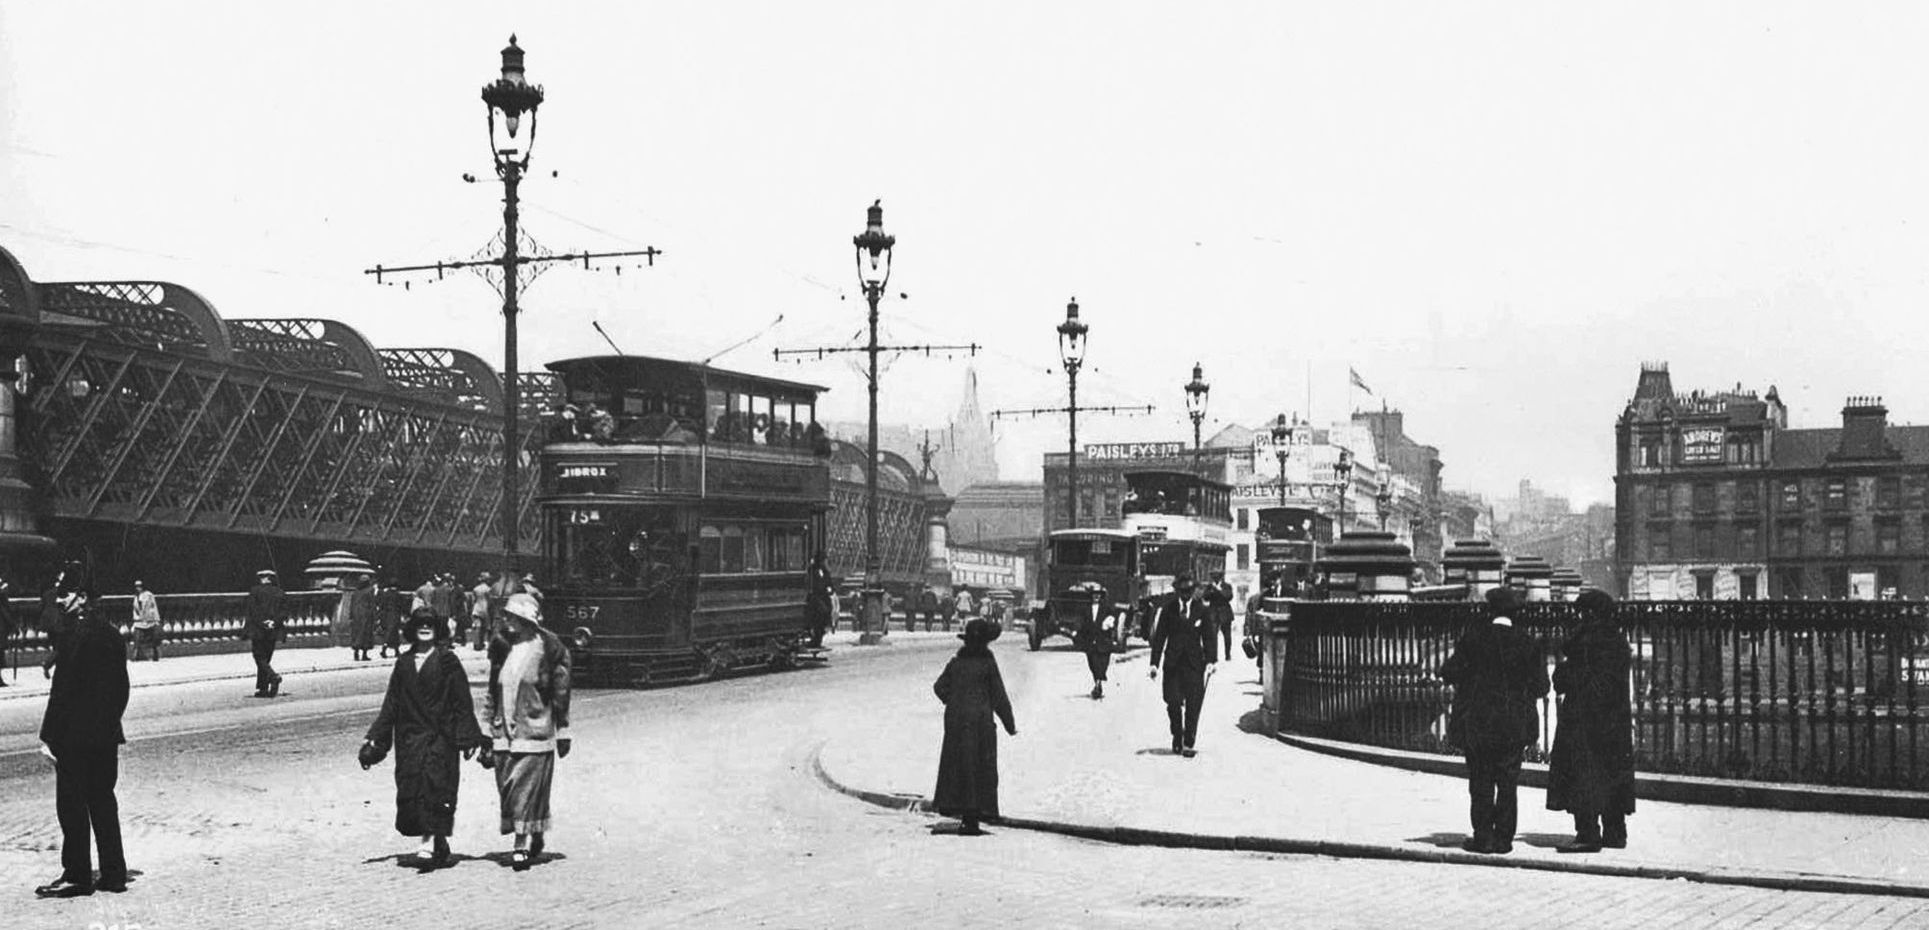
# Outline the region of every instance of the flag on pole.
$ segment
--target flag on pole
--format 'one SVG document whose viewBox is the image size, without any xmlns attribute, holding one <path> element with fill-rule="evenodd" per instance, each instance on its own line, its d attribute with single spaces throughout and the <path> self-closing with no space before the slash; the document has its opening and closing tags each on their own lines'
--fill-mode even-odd
<svg viewBox="0 0 1929 930">
<path fill-rule="evenodd" d="M 1374 393 L 1370 387 L 1365 383 L 1357 371 L 1349 367 L 1350 384 L 1369 394 Z"/>
</svg>

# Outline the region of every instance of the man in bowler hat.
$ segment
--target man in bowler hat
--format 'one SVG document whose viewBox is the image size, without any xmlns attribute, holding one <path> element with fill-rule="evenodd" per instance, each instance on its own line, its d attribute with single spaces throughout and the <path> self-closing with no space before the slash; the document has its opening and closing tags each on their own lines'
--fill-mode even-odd
<svg viewBox="0 0 1929 930">
<path fill-rule="evenodd" d="M 1523 604 L 1518 592 L 1503 586 L 1486 594 L 1493 617 L 1463 635 L 1437 674 L 1454 688 L 1446 740 L 1463 751 L 1469 784 L 1472 836 L 1462 846 L 1470 852 L 1504 854 L 1511 851 L 1517 823 L 1517 787 L 1525 747 L 1538 739 L 1538 702 L 1549 690 L 1548 672 L 1541 650 L 1529 636 L 1513 627 L 1512 617 Z"/>
<path fill-rule="evenodd" d="M 1189 575 L 1180 575 L 1175 580 L 1173 597 L 1160 608 L 1150 641 L 1151 651 L 1149 676 L 1156 679 L 1163 661 L 1166 674 L 1163 689 L 1174 753 L 1189 758 L 1194 756 L 1201 709 L 1209 670 L 1216 666 L 1215 630 L 1209 609 L 1196 596 L 1196 584 Z"/>
<path fill-rule="evenodd" d="M 95 610 L 82 609 L 53 644 L 57 657 L 40 735 L 44 753 L 56 766 L 56 810 L 62 833 L 62 874 L 55 880 L 34 890 L 39 897 L 65 898 L 92 894 L 96 890 L 118 892 L 126 891 L 127 873 L 115 793 L 119 746 L 125 741 L 120 720 L 130 697 L 126 652 L 120 632 Z M 96 880 L 92 870 L 90 832 L 99 852 L 100 876 Z"/>
</svg>

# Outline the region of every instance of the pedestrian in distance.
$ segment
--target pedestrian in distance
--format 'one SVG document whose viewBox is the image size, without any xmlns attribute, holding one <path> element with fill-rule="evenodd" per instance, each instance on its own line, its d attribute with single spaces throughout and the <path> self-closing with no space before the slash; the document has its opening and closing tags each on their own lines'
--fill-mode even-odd
<svg viewBox="0 0 1929 930">
<path fill-rule="evenodd" d="M 401 655 L 405 629 L 405 620 L 408 615 L 409 595 L 397 586 L 392 577 L 383 577 L 377 586 L 375 598 L 376 610 L 375 641 L 379 646 L 378 658 L 385 659 Z"/>
<path fill-rule="evenodd" d="M 285 637 L 287 617 L 283 595 L 276 572 L 268 568 L 257 572 L 257 583 L 249 590 L 246 601 L 246 618 L 240 636 L 251 642 L 251 651 L 256 667 L 256 686 L 255 697 L 270 698 L 278 696 L 282 678 L 272 669 L 272 659 L 277 646 Z"/>
<path fill-rule="evenodd" d="M 411 652 L 397 657 L 382 705 L 357 755 L 364 771 L 383 760 L 392 747 L 395 751 L 396 831 L 421 840 L 414 856 L 419 866 L 447 865 L 451 856 L 448 839 L 452 834 L 459 787 L 461 759 L 475 757 L 486 741 L 475 716 L 466 670 L 441 637 L 442 620 L 426 607 L 412 613 L 406 625 Z"/>
<path fill-rule="evenodd" d="M 14 593 L 12 587 L 4 578 L 0 578 L 0 651 L 0 665 L 8 664 L 10 658 L 14 664 L 13 673 L 17 682 L 17 645 L 16 638 L 19 632 L 11 602 Z M 7 682 L 4 677 L 0 677 L 0 686 L 5 686 Z"/>
<path fill-rule="evenodd" d="M 366 575 L 359 575 L 349 581 L 350 588 L 344 592 L 344 598 L 349 600 L 349 635 L 353 658 L 357 661 L 368 661 L 372 659 L 371 652 L 375 648 L 378 611 L 378 593 L 370 577 Z"/>
<path fill-rule="evenodd" d="M 1216 667 L 1216 630 L 1207 607 L 1197 596 L 1197 587 L 1190 575 L 1180 575 L 1175 579 L 1174 596 L 1160 607 L 1152 632 L 1149 677 L 1157 679 L 1162 663 L 1166 673 L 1162 694 L 1166 706 L 1173 753 L 1188 758 L 1195 757 L 1198 728 L 1207 682 Z"/>
<path fill-rule="evenodd" d="M 1454 688 L 1446 740 L 1463 752 L 1469 786 L 1472 835 L 1461 847 L 1469 852 L 1503 854 L 1510 853 L 1517 823 L 1517 785 L 1525 748 L 1538 738 L 1537 701 L 1549 691 L 1549 681 L 1542 652 L 1530 638 L 1512 626 L 1512 617 L 1523 603 L 1513 588 L 1501 587 L 1488 591 L 1487 600 L 1493 619 L 1476 625 L 1460 638 L 1438 675 Z"/>
<path fill-rule="evenodd" d="M 501 833 L 515 835 L 510 864 L 519 870 L 527 868 L 542 855 L 552 823 L 551 797 L 556 761 L 570 754 L 569 716 L 571 681 L 569 650 L 559 638 L 542 626 L 541 606 L 532 595 L 517 592 L 509 597 L 502 610 L 502 635 L 490 646 L 491 669 L 486 705 L 494 754 L 489 763 L 494 769 L 499 794 Z"/>
<path fill-rule="evenodd" d="M 478 651 L 484 650 L 494 634 L 491 621 L 491 596 L 490 583 L 492 579 L 488 572 L 483 572 L 476 578 L 476 583 L 467 593 L 467 607 L 470 620 L 470 631 L 473 637 L 473 648 Z"/>
<path fill-rule="evenodd" d="M 935 590 L 927 584 L 918 596 L 916 613 L 908 605 L 906 609 L 906 632 L 915 631 L 916 614 L 923 613 L 927 632 L 933 628 L 940 608 L 940 600 Z"/>
<path fill-rule="evenodd" d="M 1218 627 L 1223 644 L 1222 657 L 1228 660 L 1232 659 L 1232 631 L 1234 622 L 1233 587 L 1226 581 L 1224 572 L 1213 572 L 1210 576 L 1210 583 L 1202 590 L 1202 598 L 1206 603 L 1214 624 Z"/>
<path fill-rule="evenodd" d="M 1603 847 L 1625 848 L 1627 841 L 1626 817 L 1636 810 L 1629 677 L 1632 650 L 1614 621 L 1614 599 L 1603 591 L 1588 588 L 1575 601 L 1584 618 L 1562 644 L 1552 679 L 1553 690 L 1561 696 L 1549 766 L 1546 808 L 1570 812 L 1575 824 L 1575 839 L 1558 850 L 1570 853 L 1599 852 Z"/>
<path fill-rule="evenodd" d="M 832 624 L 835 612 L 835 585 L 827 567 L 824 553 L 820 551 L 813 555 L 807 573 L 807 590 L 805 608 L 806 622 L 810 637 L 809 643 L 812 648 L 822 648 L 824 637 Z"/>
<path fill-rule="evenodd" d="M 1107 604 L 1106 590 L 1094 582 L 1086 589 L 1089 603 L 1083 606 L 1074 635 L 1075 644 L 1083 650 L 1094 683 L 1089 696 L 1095 700 L 1102 699 L 1112 657 L 1118 647 L 1120 623 L 1117 613 Z"/>
<path fill-rule="evenodd" d="M 60 898 L 88 895 L 96 891 L 125 892 L 128 878 L 115 793 L 119 747 L 125 740 L 121 722 L 129 697 L 127 651 L 121 632 L 103 616 L 89 609 L 90 593 L 84 579 L 72 573 L 63 576 L 65 627 L 53 642 L 58 655 L 40 734 L 43 753 L 56 768 L 56 810 L 62 833 L 62 871 L 58 879 L 34 889 L 37 896 Z M 100 876 L 94 875 L 89 835 L 99 854 Z"/>
<path fill-rule="evenodd" d="M 944 729 L 933 804 L 939 814 L 961 819 L 960 835 L 983 835 L 980 822 L 999 818 L 996 720 L 1011 737 L 1017 735 L 1011 704 L 989 644 L 999 635 L 995 627 L 980 618 L 967 623 L 959 637 L 964 643 L 933 684 L 934 693 L 945 706 Z"/>
<path fill-rule="evenodd" d="M 133 661 L 139 661 L 145 652 L 154 661 L 158 661 L 162 634 L 162 620 L 155 595 L 147 589 L 142 581 L 137 580 L 133 583 L 134 591 L 131 607 L 131 624 L 133 636 Z"/>
<path fill-rule="evenodd" d="M 970 619 L 977 617 L 979 612 L 977 600 L 968 586 L 961 587 L 956 595 L 955 604 L 957 616 L 961 623 L 968 623 Z"/>
</svg>

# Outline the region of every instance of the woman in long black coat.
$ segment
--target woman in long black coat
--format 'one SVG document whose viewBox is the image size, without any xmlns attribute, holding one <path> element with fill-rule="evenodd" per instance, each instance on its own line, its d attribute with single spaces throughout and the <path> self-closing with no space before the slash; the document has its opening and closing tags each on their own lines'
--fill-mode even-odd
<svg viewBox="0 0 1929 930">
<path fill-rule="evenodd" d="M 446 862 L 450 856 L 447 838 L 452 832 L 462 758 L 471 758 L 485 741 L 475 714 L 466 670 L 441 639 L 444 623 L 430 608 L 417 610 L 407 622 L 412 651 L 397 658 L 381 710 L 368 732 L 359 758 L 365 769 L 382 759 L 393 745 L 396 753 L 395 776 L 397 791 L 396 831 L 421 838 L 422 844 L 415 856 L 423 862 Z"/>
<path fill-rule="evenodd" d="M 1623 849 L 1627 841 L 1625 816 L 1635 811 L 1634 775 L 1629 677 L 1631 652 L 1628 642 L 1612 621 L 1613 598 L 1602 591 L 1589 589 L 1576 601 L 1586 617 L 1565 641 L 1553 677 L 1553 689 L 1562 696 L 1550 761 L 1546 808 L 1571 812 L 1576 826 L 1576 839 L 1560 848 L 1568 852 L 1596 852 L 1604 846 Z"/>
<path fill-rule="evenodd" d="M 1011 736 L 1017 735 L 1012 710 L 997 663 L 987 647 L 998 631 L 988 620 L 971 620 L 960 637 L 965 642 L 934 684 L 934 693 L 946 705 L 943 742 L 933 803 L 939 814 L 961 818 L 961 835 L 982 835 L 978 822 L 999 817 L 998 794 L 997 739 L 994 716 Z"/>
</svg>

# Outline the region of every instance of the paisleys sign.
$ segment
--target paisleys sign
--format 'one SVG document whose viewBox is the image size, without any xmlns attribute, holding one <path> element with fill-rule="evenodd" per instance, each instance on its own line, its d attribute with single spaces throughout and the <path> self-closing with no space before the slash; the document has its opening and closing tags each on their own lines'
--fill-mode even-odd
<svg viewBox="0 0 1929 930">
<path fill-rule="evenodd" d="M 1147 442 L 1139 443 L 1088 444 L 1085 448 L 1085 458 L 1092 460 L 1118 460 L 1176 458 L 1187 454 L 1186 444 L 1179 442 Z"/>
</svg>

